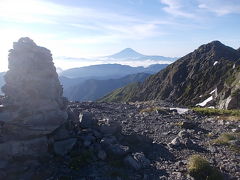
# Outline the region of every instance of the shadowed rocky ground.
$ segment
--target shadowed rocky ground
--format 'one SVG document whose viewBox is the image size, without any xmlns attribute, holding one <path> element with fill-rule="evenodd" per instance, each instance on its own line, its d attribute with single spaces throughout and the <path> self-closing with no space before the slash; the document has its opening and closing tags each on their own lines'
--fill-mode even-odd
<svg viewBox="0 0 240 180">
<path fill-rule="evenodd" d="M 137 103 L 133 104 L 103 103 L 70 103 L 68 107 L 69 118 L 69 122 L 59 128 L 49 136 L 53 143 L 49 148 L 49 155 L 36 161 L 30 160 L 20 161 L 8 162 L 8 169 L 1 172 L 0 177 L 12 179 L 17 176 L 23 179 L 98 179 L 106 180 L 109 179 L 165 179 L 180 180 L 193 179 L 188 175 L 187 168 L 187 160 L 191 154 L 200 154 L 208 160 L 211 164 L 221 170 L 226 179 L 239 179 L 239 153 L 224 145 L 216 145 L 211 142 L 224 132 L 239 132 L 240 122 L 220 120 L 216 118 L 202 117 L 190 111 L 185 114 L 179 114 L 175 111 L 168 108 L 172 104 L 158 103 L 153 103 Z M 153 107 L 158 107 L 155 111 Z"/>
</svg>

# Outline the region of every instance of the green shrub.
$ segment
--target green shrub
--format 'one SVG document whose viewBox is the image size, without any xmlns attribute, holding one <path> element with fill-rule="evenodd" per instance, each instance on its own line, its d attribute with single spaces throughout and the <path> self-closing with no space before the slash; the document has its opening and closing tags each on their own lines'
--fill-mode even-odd
<svg viewBox="0 0 240 180">
<path fill-rule="evenodd" d="M 208 161 L 199 155 L 193 155 L 189 158 L 187 168 L 188 168 L 189 174 L 197 180 L 223 180 L 223 176 L 222 175 L 216 168 L 212 167 Z"/>
<path fill-rule="evenodd" d="M 218 138 L 213 141 L 215 144 L 224 145 L 228 145 L 229 143 L 229 141 L 237 139 L 236 138 L 236 134 L 232 133 L 224 133 L 222 134 L 221 134 Z"/>
<path fill-rule="evenodd" d="M 240 110 L 230 110 L 220 109 L 208 108 L 194 107 L 196 108 L 192 108 L 192 110 L 198 113 L 205 115 L 209 115 L 209 116 L 213 115 L 234 116 L 240 117 Z"/>
<path fill-rule="evenodd" d="M 221 145 L 225 145 L 229 147 L 229 148 L 237 153 L 240 153 L 240 146 L 236 144 L 230 142 L 233 140 L 239 140 L 240 138 L 240 133 L 224 133 L 220 135 L 217 139 L 213 140 L 213 143 L 216 144 Z"/>
<path fill-rule="evenodd" d="M 142 113 L 150 113 L 156 111 L 157 111 L 162 114 L 168 114 L 167 110 L 163 109 L 159 107 L 148 107 L 150 108 L 143 109 L 139 112 Z"/>
</svg>

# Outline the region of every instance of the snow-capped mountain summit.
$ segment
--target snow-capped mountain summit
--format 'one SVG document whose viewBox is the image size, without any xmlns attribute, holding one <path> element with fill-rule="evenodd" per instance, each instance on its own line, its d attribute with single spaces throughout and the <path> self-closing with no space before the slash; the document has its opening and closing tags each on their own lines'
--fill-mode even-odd
<svg viewBox="0 0 240 180">
<path fill-rule="evenodd" d="M 108 58 L 121 59 L 126 59 L 128 58 L 133 59 L 137 59 L 145 56 L 141 54 L 130 48 L 126 48 L 121 51 L 117 53 L 107 57 L 110 57 Z"/>
<path fill-rule="evenodd" d="M 167 57 L 161 56 L 144 55 L 136 51 L 131 48 L 126 48 L 121 51 L 115 54 L 108 56 L 104 57 L 107 59 L 118 60 L 127 60 L 142 61 L 146 60 L 151 61 L 174 61 L 178 58 L 171 57 Z"/>
</svg>

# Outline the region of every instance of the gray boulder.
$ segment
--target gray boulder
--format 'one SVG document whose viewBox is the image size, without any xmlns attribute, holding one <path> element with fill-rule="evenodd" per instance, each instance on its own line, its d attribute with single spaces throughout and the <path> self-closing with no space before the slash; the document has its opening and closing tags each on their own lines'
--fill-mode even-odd
<svg viewBox="0 0 240 180">
<path fill-rule="evenodd" d="M 53 131 L 66 121 L 68 116 L 65 110 L 66 104 L 66 99 L 62 97 L 63 90 L 58 78 L 52 59 L 52 54 L 48 49 L 38 46 L 29 38 L 21 38 L 19 41 L 14 43 L 13 47 L 10 51 L 8 60 L 9 64 L 9 69 L 4 77 L 6 84 L 1 88 L 6 97 L 2 105 L 7 108 L 7 111 L 0 113 L 0 117 L 7 116 L 8 117 L 0 120 L 4 121 L 6 126 L 5 128 L 9 134 L 15 134 L 17 138 L 26 139 L 30 137 L 37 137 L 51 133 Z M 7 115 L 7 112 L 10 112 L 11 116 Z M 1 114 L 5 112 L 5 115 Z"/>
<path fill-rule="evenodd" d="M 23 156 L 37 157 L 47 153 L 49 142 L 47 136 L 57 129 L 61 125 L 66 122 L 68 115 L 66 111 L 66 99 L 62 96 L 63 92 L 62 86 L 60 84 L 52 59 L 52 54 L 48 49 L 38 46 L 29 38 L 22 38 L 13 44 L 13 48 L 9 52 L 8 63 L 9 71 L 4 75 L 5 85 L 1 88 L 6 97 L 2 102 L 0 114 L 0 133 L 1 139 L 0 146 L 1 158 L 11 158 Z"/>
<path fill-rule="evenodd" d="M 0 143 L 0 150 L 1 158 L 0 156 L 1 161 L 5 159 L 6 160 L 16 157 L 25 156 L 33 158 L 35 158 L 39 156 L 43 156 L 47 154 L 48 150 L 48 141 L 46 137 L 41 137 L 39 138 L 35 138 L 33 139 L 20 141 L 12 140 L 2 143 Z"/>
</svg>

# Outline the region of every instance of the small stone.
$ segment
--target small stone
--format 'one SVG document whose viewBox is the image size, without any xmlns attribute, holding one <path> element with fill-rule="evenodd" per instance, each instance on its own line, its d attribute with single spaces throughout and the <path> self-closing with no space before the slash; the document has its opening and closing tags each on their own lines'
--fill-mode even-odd
<svg viewBox="0 0 240 180">
<path fill-rule="evenodd" d="M 163 132 L 162 134 L 165 136 L 169 135 L 170 133 L 171 135 L 171 131 L 167 131 L 169 132 Z"/>
<path fill-rule="evenodd" d="M 137 162 L 132 156 L 128 156 L 124 158 L 124 163 L 128 166 L 136 170 L 140 170 L 141 168 L 141 164 L 140 166 L 139 162 Z"/>
<path fill-rule="evenodd" d="M 104 134 L 112 135 L 115 134 L 120 133 L 122 129 L 121 125 L 117 122 L 113 121 L 108 121 L 108 123 L 103 125 L 99 127 L 100 132 Z"/>
<path fill-rule="evenodd" d="M 197 127 L 197 125 L 196 124 L 191 122 L 184 121 L 181 123 L 181 127 L 187 129 L 193 129 Z"/>
<path fill-rule="evenodd" d="M 124 146 L 119 144 L 112 144 L 108 146 L 107 149 L 110 154 L 114 156 L 124 156 L 129 153 L 129 148 L 128 146 Z"/>
<path fill-rule="evenodd" d="M 239 133 L 240 132 L 240 128 L 235 128 L 231 130 L 233 131 L 231 132 L 235 133 Z"/>
<path fill-rule="evenodd" d="M 63 156 L 70 152 L 75 144 L 76 144 L 77 140 L 77 138 L 71 138 L 69 139 L 55 142 L 54 145 L 54 150 L 57 155 Z"/>
<path fill-rule="evenodd" d="M 97 139 L 101 139 L 103 137 L 101 133 L 96 130 L 93 130 L 93 134 Z"/>
<path fill-rule="evenodd" d="M 168 145 L 170 148 L 179 146 L 181 143 L 178 137 L 177 137 L 173 139 Z"/>
<path fill-rule="evenodd" d="M 217 153 L 218 152 L 216 147 L 212 146 L 209 146 L 208 149 L 211 153 Z"/>
<path fill-rule="evenodd" d="M 117 140 L 115 136 L 107 136 L 109 137 L 105 137 L 99 142 L 104 145 L 116 144 L 117 142 Z"/>
<path fill-rule="evenodd" d="M 224 120 L 220 120 L 218 121 L 220 125 L 224 125 L 224 123 L 225 125 Z"/>
<path fill-rule="evenodd" d="M 188 140 L 187 138 L 184 142 L 184 146 L 185 144 L 186 148 L 190 148 L 188 149 L 194 148 L 194 144 L 193 141 L 188 138 Z"/>
<path fill-rule="evenodd" d="M 176 161 L 176 166 L 179 167 L 180 167 L 184 166 L 184 162 L 182 161 L 178 161 L 177 163 Z"/>
<path fill-rule="evenodd" d="M 85 147 L 89 147 L 92 143 L 91 141 L 87 140 L 85 140 L 83 144 Z"/>
<path fill-rule="evenodd" d="M 160 178 L 159 176 L 159 180 L 167 180 L 169 179 L 165 176 L 161 176 Z"/>
<path fill-rule="evenodd" d="M 181 138 L 185 138 L 189 137 L 189 133 L 185 130 L 181 130 L 178 134 L 179 137 Z"/>
<path fill-rule="evenodd" d="M 138 152 L 133 154 L 134 159 L 138 161 L 141 165 L 141 167 L 145 168 L 149 166 L 150 166 L 150 160 L 145 157 L 144 153 L 140 152 L 139 154 Z"/>
<path fill-rule="evenodd" d="M 107 156 L 106 152 L 102 150 L 100 150 L 97 155 L 98 158 L 102 160 L 106 160 Z"/>
</svg>

